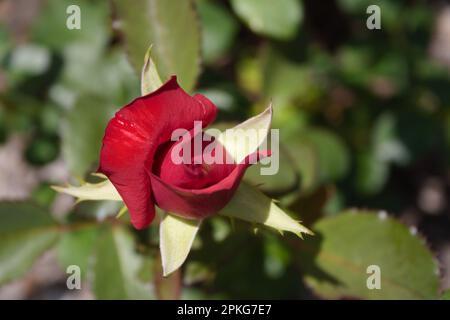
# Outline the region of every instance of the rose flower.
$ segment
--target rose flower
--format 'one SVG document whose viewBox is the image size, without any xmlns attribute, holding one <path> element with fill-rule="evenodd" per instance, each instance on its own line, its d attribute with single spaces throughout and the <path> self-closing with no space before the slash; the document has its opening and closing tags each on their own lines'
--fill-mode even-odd
<svg viewBox="0 0 450 320">
<path fill-rule="evenodd" d="M 196 160 L 211 143 L 215 143 L 214 152 L 222 151 L 224 160 L 227 155 L 223 147 L 216 141 L 202 142 L 200 155 L 193 151 L 187 162 L 180 163 L 173 161 L 173 150 L 181 143 L 191 143 L 190 139 L 179 141 L 171 141 L 173 130 L 182 129 L 192 132 L 195 121 L 201 121 L 204 128 L 214 121 L 218 109 L 209 99 L 200 94 L 189 96 L 178 84 L 174 76 L 157 90 L 147 95 L 138 98 L 119 110 L 108 124 L 104 135 L 98 172 L 105 174 L 116 188 L 128 208 L 133 226 L 138 229 L 144 228 L 151 223 L 155 215 L 155 205 L 168 212 L 189 219 L 201 219 L 217 212 L 229 202 L 238 186 L 249 164 L 248 157 L 239 163 L 230 163 L 226 161 L 218 161 L 211 164 Z M 267 156 L 269 152 L 258 152 L 257 157 Z"/>
</svg>

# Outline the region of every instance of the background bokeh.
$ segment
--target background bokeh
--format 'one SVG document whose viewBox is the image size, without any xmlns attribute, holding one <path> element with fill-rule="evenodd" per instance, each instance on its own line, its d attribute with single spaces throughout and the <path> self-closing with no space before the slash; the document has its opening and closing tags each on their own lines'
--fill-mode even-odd
<svg viewBox="0 0 450 320">
<path fill-rule="evenodd" d="M 0 0 L 0 299 L 181 298 L 284 298 L 437 299 L 450 285 L 450 25 L 450 4 L 446 1 L 390 0 L 238 0 L 222 1 L 146 0 L 132 1 Z M 272 100 L 274 107 L 274 128 L 280 128 L 281 163 L 278 175 L 259 177 L 257 165 L 245 177 L 275 199 L 294 216 L 317 233 L 303 240 L 261 228 L 255 234 L 252 226 L 216 217 L 206 222 L 182 271 L 164 280 L 159 267 L 157 225 L 139 233 L 128 227 L 126 217 L 117 222 L 114 217 L 121 206 L 107 202 L 77 204 L 71 197 L 55 193 L 49 185 L 95 180 L 89 174 L 95 171 L 104 128 L 116 110 L 139 95 L 139 70 L 150 42 L 163 76 L 176 72 L 184 89 L 205 94 L 220 108 L 218 122 L 235 123 L 261 111 Z M 78 264 L 83 272 L 83 290 L 66 289 L 66 265 Z M 371 264 L 381 265 L 382 290 L 368 290 L 366 267 Z M 75 3 L 81 8 L 81 30 L 66 29 L 66 7 Z M 366 28 L 367 6 L 374 4 L 381 8 L 381 31 Z"/>
</svg>

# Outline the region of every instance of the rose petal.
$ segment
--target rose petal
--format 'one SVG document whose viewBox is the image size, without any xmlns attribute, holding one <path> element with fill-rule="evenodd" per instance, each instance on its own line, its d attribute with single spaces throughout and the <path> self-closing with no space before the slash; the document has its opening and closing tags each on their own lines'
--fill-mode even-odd
<svg viewBox="0 0 450 320">
<path fill-rule="evenodd" d="M 158 206 L 164 210 L 188 219 L 202 219 L 215 213 L 221 209 L 229 202 L 238 186 L 246 170 L 250 165 L 248 159 L 255 155 L 249 155 L 242 163 L 235 165 L 235 168 L 225 178 L 213 185 L 202 189 L 186 189 L 172 185 L 164 181 L 156 175 L 152 173 L 151 178 L 154 198 Z M 257 153 L 258 159 L 270 155 L 270 151 L 262 151 Z"/>
<path fill-rule="evenodd" d="M 191 130 L 194 126 L 194 121 L 202 121 L 202 125 L 206 126 L 214 120 L 217 112 L 215 105 L 205 97 L 200 95 L 190 96 L 177 85 L 176 76 L 172 78 L 156 91 L 148 95 L 136 99 L 116 113 L 115 117 L 110 121 L 106 129 L 100 157 L 100 165 L 98 171 L 105 174 L 111 181 L 121 196 L 129 210 L 132 224 L 138 229 L 144 228 L 153 220 L 155 212 L 152 194 L 151 182 L 148 171 L 152 168 L 155 153 L 158 147 L 163 143 L 170 140 L 173 130 L 180 128 Z"/>
<path fill-rule="evenodd" d="M 156 158 L 152 172 L 167 184 L 179 187 L 185 189 L 200 189 L 208 187 L 222 180 L 232 172 L 236 165 L 235 163 L 227 164 L 226 159 L 227 155 L 226 151 L 220 143 L 212 141 L 212 137 L 206 138 L 203 132 L 196 134 L 191 130 L 184 138 L 174 143 L 169 143 L 157 150 Z M 213 149 L 213 157 L 216 153 L 221 155 L 221 159 L 216 159 L 222 164 L 214 163 L 207 164 L 204 158 L 205 148 L 209 148 Z M 183 163 L 174 163 L 174 151 L 176 156 L 183 157 L 183 155 L 177 155 L 176 150 L 180 151 L 190 150 L 190 157 L 183 159 Z M 196 143 L 201 147 L 196 150 Z M 196 159 L 201 161 L 201 163 L 195 163 Z M 184 162 L 187 160 L 191 162 Z"/>
</svg>

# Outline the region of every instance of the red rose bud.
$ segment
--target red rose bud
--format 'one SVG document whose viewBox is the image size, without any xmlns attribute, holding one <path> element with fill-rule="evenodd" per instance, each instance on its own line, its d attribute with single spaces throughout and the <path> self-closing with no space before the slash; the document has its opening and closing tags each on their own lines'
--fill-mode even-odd
<svg viewBox="0 0 450 320">
<path fill-rule="evenodd" d="M 155 214 L 155 204 L 162 209 L 186 218 L 199 219 L 212 215 L 221 209 L 229 202 L 238 186 L 246 169 L 250 165 L 249 156 L 241 163 L 226 163 L 226 152 L 222 146 L 214 141 L 203 141 L 204 134 L 200 132 L 201 138 L 200 149 L 194 151 L 194 122 L 199 120 L 204 128 L 216 118 L 217 108 L 209 99 L 199 94 L 190 96 L 177 85 L 176 76 L 172 78 L 156 91 L 148 95 L 136 99 L 121 109 L 109 123 L 106 129 L 100 156 L 100 165 L 98 171 L 106 175 L 120 194 L 130 213 L 131 221 L 135 228 L 142 229 L 150 224 Z M 191 154 L 182 155 L 185 162 L 174 161 L 174 149 L 185 143 L 190 143 Z M 172 132 L 177 129 L 189 130 L 190 138 L 171 142 Z M 212 149 L 211 155 L 222 161 L 206 162 L 203 158 L 204 151 Z M 259 152 L 256 157 L 268 156 L 270 152 Z"/>
</svg>

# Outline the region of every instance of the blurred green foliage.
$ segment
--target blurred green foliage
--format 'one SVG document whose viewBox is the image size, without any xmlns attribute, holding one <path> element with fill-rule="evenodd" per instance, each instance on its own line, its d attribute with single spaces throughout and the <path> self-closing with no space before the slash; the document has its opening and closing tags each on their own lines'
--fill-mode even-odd
<svg viewBox="0 0 450 320">
<path fill-rule="evenodd" d="M 272 100 L 274 107 L 274 127 L 280 129 L 280 170 L 276 176 L 258 176 L 258 165 L 249 170 L 245 178 L 279 201 L 297 219 L 302 220 L 317 233 L 301 241 L 288 235 L 282 237 L 262 228 L 255 234 L 246 225 L 217 218 L 206 221 L 183 270 L 165 279 L 160 275 L 156 224 L 143 231 L 131 231 L 126 217 L 116 220 L 117 205 L 109 203 L 82 203 L 56 222 L 51 213 L 56 197 L 48 187 L 50 183 L 67 183 L 44 177 L 26 202 L 0 202 L 0 285 L 22 276 L 45 250 L 56 246 L 61 269 L 76 263 L 98 299 L 202 298 L 407 298 L 431 299 L 439 297 L 438 270 L 430 249 L 394 217 L 379 217 L 379 208 L 395 215 L 415 211 L 419 221 L 425 221 L 426 212 L 417 199 L 426 178 L 436 178 L 446 186 L 444 197 L 448 196 L 448 174 L 450 143 L 450 69 L 431 58 L 429 50 L 440 6 L 432 1 L 369 1 L 343 0 L 326 2 L 307 0 L 246 0 L 147 0 L 131 1 L 47 0 L 22 20 L 2 17 L 0 31 L 0 142 L 4 142 L 17 133 L 26 140 L 23 157 L 36 171 L 62 157 L 69 174 L 77 179 L 92 179 L 89 174 L 95 171 L 104 128 L 115 111 L 139 95 L 139 74 L 148 45 L 153 44 L 152 54 L 164 81 L 175 73 L 186 90 L 206 94 L 220 109 L 219 122 L 236 122 L 260 111 Z M 366 267 L 372 263 L 382 267 L 382 290 L 368 290 Z M 82 26 L 80 30 L 66 29 L 66 7 L 71 4 L 80 5 Z M 381 7 L 382 30 L 368 30 L 366 9 L 372 3 Z M 433 222 L 450 227 L 448 202 Z M 450 241 L 448 233 L 435 240 L 439 244 Z M 433 229 L 420 229 L 426 237 L 433 234 Z M 375 210 L 343 210 L 349 207 L 370 208 Z"/>
</svg>

